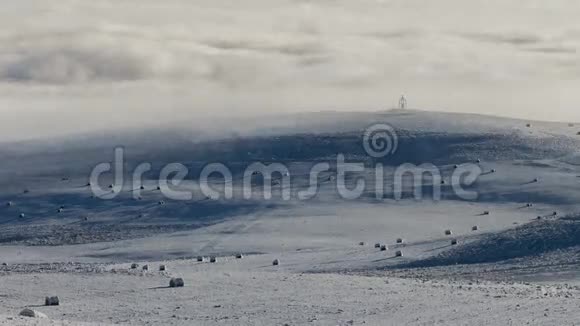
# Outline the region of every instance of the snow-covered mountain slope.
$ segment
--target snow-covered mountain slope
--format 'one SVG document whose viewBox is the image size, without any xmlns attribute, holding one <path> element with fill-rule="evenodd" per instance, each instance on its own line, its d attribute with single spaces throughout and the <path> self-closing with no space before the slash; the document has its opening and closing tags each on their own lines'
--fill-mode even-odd
<svg viewBox="0 0 580 326">
<path fill-rule="evenodd" d="M 481 116 L 397 110 L 379 113 L 324 113 L 268 118 L 228 129 L 227 134 L 179 128 L 151 132 L 124 131 L 118 135 L 84 135 L 75 139 L 1 145 L 0 170 L 0 263 L 1 309 L 15 314 L 26 305 L 47 314 L 51 319 L 34 321 L 0 316 L 0 324 L 50 324 L 66 318 L 76 322 L 123 323 L 133 317 L 136 324 L 161 321 L 173 325 L 189 325 L 192 321 L 209 324 L 306 323 L 319 319 L 324 324 L 349 324 L 352 319 L 378 325 L 390 317 L 408 324 L 424 323 L 477 324 L 511 322 L 500 314 L 489 320 L 486 311 L 514 303 L 519 308 L 505 311 L 522 323 L 561 324 L 567 317 L 553 318 L 538 307 L 573 307 L 578 293 L 573 287 L 479 283 L 480 279 L 577 283 L 578 222 L 575 218 L 580 210 L 580 139 L 575 125 L 524 121 Z M 96 199 L 87 183 L 90 172 L 99 162 L 112 162 L 115 146 L 125 147 L 125 184 L 114 199 Z M 289 168 L 290 185 L 279 175 L 274 177 L 273 198 L 264 200 L 263 177 L 251 176 L 252 198 L 243 198 L 243 170 L 253 162 L 282 163 Z M 365 130 L 371 125 L 387 123 L 397 131 L 398 151 L 381 159 L 368 156 L 362 143 Z M 172 190 L 189 190 L 194 196 L 189 200 L 170 200 L 157 188 L 161 167 L 172 162 L 184 164 L 188 169 L 187 179 Z M 213 176 L 208 184 L 215 189 L 232 189 L 233 199 L 212 199 L 204 196 L 198 180 L 203 166 L 214 161 L 224 163 L 233 173 L 232 183 Z M 337 159 L 340 153 L 351 163 L 362 163 L 365 169 L 347 175 L 344 186 L 351 190 L 363 179 L 366 185 L 361 195 L 346 200 L 337 187 Z M 403 163 L 432 164 L 441 175 L 421 175 L 418 186 L 409 179 L 420 167 L 412 167 L 399 184 L 401 199 L 397 200 L 397 172 Z M 299 195 L 310 187 L 312 165 L 327 162 L 331 168 L 314 178 L 318 187 L 316 196 L 304 200 Z M 144 175 L 143 190 L 137 200 L 131 171 L 142 162 L 152 163 L 152 169 Z M 45 293 L 59 293 L 64 303 L 59 308 L 35 307 Z M 452 176 L 466 166 L 482 172 L 473 183 Z M 461 294 L 465 305 L 451 311 L 445 309 L 456 302 L 430 299 L 449 297 L 449 293 Z M 164 289 L 169 277 L 184 277 L 187 286 L 181 290 Z M 384 295 L 404 303 L 409 312 L 402 314 L 399 305 L 385 311 Z M 425 278 L 467 278 L 471 281 L 435 281 L 426 284 Z M 478 196 L 464 199 L 455 189 L 459 185 Z M 150 271 L 130 270 L 131 262 L 150 265 Z M 196 256 L 216 256 L 217 263 L 197 262 Z M 114 180 L 111 174 L 99 181 L 105 189 Z M 351 296 L 355 300 L 343 306 L 334 299 Z M 174 300 L 165 300 L 159 291 L 168 291 Z M 422 189 L 424 197 L 418 201 L 414 191 Z M 159 264 L 167 265 L 168 271 L 156 272 Z M 244 299 L 231 295 L 233 289 L 245 295 Z M 385 167 L 377 178 L 378 163 Z M 376 242 L 386 247 L 384 251 L 375 247 Z M 265 308 L 256 311 L 255 301 Z M 340 307 L 339 313 L 325 306 Z M 441 199 L 434 198 L 440 186 Z M 281 197 L 289 189 L 289 200 Z M 188 308 L 177 312 L 175 305 Z M 234 258 L 242 252 L 246 259 Z"/>
<path fill-rule="evenodd" d="M 40 171 L 86 172 L 87 168 L 81 164 L 90 164 L 111 158 L 113 146 L 126 146 L 128 159 L 149 160 L 155 163 L 227 160 L 231 162 L 243 162 L 249 160 L 301 160 L 322 159 L 341 153 L 353 156 L 366 155 L 361 145 L 361 140 L 365 129 L 375 124 L 387 123 L 396 129 L 400 144 L 398 152 L 388 158 L 387 163 L 412 162 L 452 162 L 477 156 L 482 159 L 492 160 L 525 159 L 546 159 L 572 155 L 580 149 L 580 124 L 535 122 L 476 115 L 405 110 L 392 110 L 383 112 L 361 113 L 328 112 L 273 116 L 232 121 L 220 120 L 204 126 L 189 127 L 185 125 L 164 125 L 152 130 L 124 130 L 116 133 L 79 135 L 79 137 L 32 142 L 1 144 L 0 151 L 3 156 L 2 169 L 20 167 L 19 170 Z"/>
<path fill-rule="evenodd" d="M 394 110 L 380 113 L 317 113 L 264 118 L 223 133 L 175 128 L 170 131 L 124 131 L 118 135 L 97 136 L 92 134 L 69 140 L 5 145 L 0 149 L 5 155 L 0 172 L 0 201 L 11 204 L 0 208 L 2 243 L 43 245 L 92 243 L 137 238 L 173 232 L 194 233 L 197 240 L 215 232 L 241 238 L 239 244 L 247 252 L 266 252 L 271 248 L 274 234 L 288 239 L 291 248 L 329 246 L 338 240 L 348 246 L 360 239 L 367 241 L 400 237 L 419 242 L 439 241 L 443 228 L 460 228 L 469 235 L 473 225 L 479 225 L 487 232 L 505 229 L 557 210 L 561 214 L 577 212 L 580 195 L 580 169 L 573 161 L 580 151 L 580 139 L 573 124 L 533 122 L 474 115 Z M 255 180 L 256 195 L 250 199 L 240 198 L 243 169 L 253 162 L 285 163 L 291 172 L 291 200 L 281 200 L 280 195 L 285 185 L 274 186 L 274 197 L 270 200 L 259 199 L 260 180 Z M 403 163 L 432 163 L 438 167 L 445 184 L 441 186 L 441 202 L 414 201 L 414 186 L 405 182 L 401 201 L 394 201 L 395 170 Z M 114 146 L 124 146 L 127 184 L 113 200 L 95 199 L 86 184 L 91 170 L 97 163 L 112 161 Z M 233 171 L 234 181 L 231 185 L 236 196 L 229 200 L 210 200 L 200 192 L 198 180 L 201 169 L 210 162 L 223 162 Z M 184 164 L 190 170 L 187 179 L 178 189 L 193 191 L 193 199 L 186 201 L 167 200 L 155 187 L 162 165 L 173 162 Z M 367 155 L 362 142 L 366 127 L 387 123 L 396 130 L 399 144 L 395 153 L 382 159 L 374 159 Z M 360 198 L 347 200 L 338 195 L 335 184 L 329 178 L 336 173 L 336 156 L 343 153 L 349 162 L 363 162 L 367 168 L 347 178 L 347 187 L 353 187 L 359 178 L 365 178 L 367 189 Z M 455 165 L 474 164 L 484 173 L 467 189 L 478 192 L 477 199 L 463 200 L 456 195 L 451 178 Z M 153 251 L 145 256 L 180 255 L 184 254 L 234 252 L 236 247 L 203 244 L 194 253 L 185 249 L 180 239 L 174 240 L 165 239 L 172 249 Z M 317 196 L 305 201 L 298 198 L 299 192 L 309 188 L 309 167 L 318 162 L 329 162 L 334 167 L 320 176 Z M 146 173 L 141 200 L 135 200 L 131 176 L 132 168 L 143 162 L 152 163 L 152 171 Z M 378 163 L 384 164 L 384 194 L 377 198 L 374 166 Z M 99 254 L 103 259 L 126 257 L 139 254 L 112 249 Z M 426 198 L 431 197 L 435 181 L 427 177 L 422 180 Z M 131 243 L 136 248 L 148 246 L 138 239 Z M 269 234 L 264 243 L 254 239 L 260 234 Z M 89 255 L 93 248 L 89 245 L 79 256 Z M 222 187 L 222 180 L 212 179 L 213 186 Z M 113 180 L 102 180 L 104 187 Z"/>
</svg>

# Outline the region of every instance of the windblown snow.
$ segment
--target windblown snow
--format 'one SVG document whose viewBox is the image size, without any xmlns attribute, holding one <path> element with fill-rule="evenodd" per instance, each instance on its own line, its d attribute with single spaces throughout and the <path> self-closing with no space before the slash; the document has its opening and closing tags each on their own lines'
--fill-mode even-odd
<svg viewBox="0 0 580 326">
<path fill-rule="evenodd" d="M 569 324 L 578 318 L 578 276 L 580 169 L 576 161 L 580 151 L 579 129 L 571 124 L 515 120 L 483 116 L 396 110 L 379 113 L 325 113 L 288 115 L 281 119 L 265 119 L 230 134 L 214 135 L 188 129 L 132 131 L 101 137 L 86 134 L 76 140 L 3 144 L 0 168 L 0 264 L 0 325 L 106 324 L 229 325 L 407 325 Z M 286 184 L 274 185 L 273 199 L 265 200 L 259 190 L 250 200 L 235 195 L 231 200 L 206 198 L 199 193 L 199 172 L 210 162 L 224 162 L 233 171 L 234 181 L 241 179 L 244 167 L 255 161 L 284 163 L 289 167 L 291 200 L 280 198 Z M 378 162 L 385 167 L 386 192 L 379 198 L 371 190 L 356 199 L 342 199 L 332 181 L 335 168 L 320 175 L 317 196 L 303 201 L 296 195 L 308 187 L 309 169 L 318 162 L 335 162 L 339 153 L 349 161 L 364 160 L 366 168 L 346 179 L 350 188 L 362 177 L 372 190 L 376 184 L 373 167 Z M 124 146 L 127 178 L 138 163 L 151 162 L 140 201 L 133 198 L 134 186 L 128 182 L 113 200 L 94 199 L 87 183 L 90 170 L 98 163 L 112 161 L 114 146 Z M 430 190 L 421 201 L 413 199 L 414 187 L 405 185 L 402 200 L 395 200 L 391 185 L 395 169 L 402 163 L 437 165 L 442 174 L 441 200 L 433 200 Z M 398 151 L 391 156 L 370 161 L 360 142 L 366 126 L 388 122 L 398 134 Z M 163 198 L 156 180 L 163 165 L 176 162 L 187 166 L 190 174 L 177 188 L 193 190 L 194 197 L 186 202 Z M 450 177 L 457 165 L 476 164 L 484 173 L 468 188 L 479 196 L 468 201 L 455 195 Z M 47 314 L 48 318 L 34 319 L 16 316 L 25 307 Z M 230 186 L 237 195 L 240 183 L 224 185 L 222 178 L 211 178 L 216 189 Z M 60 306 L 42 307 L 45 296 L 59 295 Z M 183 277 L 185 287 L 168 288 L 172 277 Z M 375 243 L 386 246 L 384 252 Z"/>
</svg>

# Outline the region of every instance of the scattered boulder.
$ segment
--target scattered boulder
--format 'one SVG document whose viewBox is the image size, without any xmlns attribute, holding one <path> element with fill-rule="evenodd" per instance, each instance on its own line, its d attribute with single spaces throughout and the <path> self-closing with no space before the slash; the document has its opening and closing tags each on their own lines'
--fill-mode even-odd
<svg viewBox="0 0 580 326">
<path fill-rule="evenodd" d="M 446 184 L 446 181 L 445 180 L 441 180 L 441 184 L 444 185 Z"/>
<path fill-rule="evenodd" d="M 8 207 L 10 207 L 14 205 L 13 202 L 9 201 L 6 203 L 7 208 Z"/>
<path fill-rule="evenodd" d="M 379 243 L 375 243 L 374 247 L 376 248 L 380 248 L 381 246 L 381 244 Z"/>
<path fill-rule="evenodd" d="M 159 186 L 156 187 L 157 190 L 161 190 L 161 187 Z"/>
<path fill-rule="evenodd" d="M 204 261 L 204 257 L 202 256 L 198 256 L 197 259 L 198 262 L 203 262 Z"/>
<path fill-rule="evenodd" d="M 144 186 L 140 186 L 140 190 L 145 190 L 145 187 Z"/>
<path fill-rule="evenodd" d="M 26 317 L 35 318 L 36 316 L 36 312 L 30 309 L 26 308 L 19 313 L 19 316 L 22 316 Z"/>
<path fill-rule="evenodd" d="M 184 282 L 182 278 L 172 278 L 170 281 L 169 286 L 172 288 L 180 287 L 184 287 Z"/>
<path fill-rule="evenodd" d="M 403 244 L 404 243 L 404 239 L 402 238 L 398 238 L 396 241 L 397 244 Z"/>
<path fill-rule="evenodd" d="M 477 159 L 476 162 L 477 163 L 481 163 L 481 159 Z"/>
<path fill-rule="evenodd" d="M 211 256 L 210 259 L 210 263 L 216 263 L 217 261 L 217 257 L 213 256 Z"/>
<path fill-rule="evenodd" d="M 30 190 L 26 189 L 22 192 L 25 194 L 31 193 L 30 192 Z"/>
<path fill-rule="evenodd" d="M 85 185 L 88 187 L 90 187 L 92 185 L 91 182 L 89 182 Z"/>
<path fill-rule="evenodd" d="M 59 208 L 57 211 L 57 213 L 62 213 L 63 212 L 63 208 Z"/>
<path fill-rule="evenodd" d="M 452 167 L 454 167 L 454 169 L 460 168 L 458 167 L 460 166 L 456 164 Z"/>
<path fill-rule="evenodd" d="M 535 183 L 539 182 L 539 178 L 534 178 L 533 181 Z"/>
<path fill-rule="evenodd" d="M 485 211 L 484 210 L 483 215 L 490 215 L 490 211 Z"/>
<path fill-rule="evenodd" d="M 237 260 L 238 259 L 243 259 L 244 258 L 243 254 L 239 253 L 236 255 Z"/>
<path fill-rule="evenodd" d="M 275 259 L 272 264 L 274 266 L 278 266 L 280 263 L 279 259 Z"/>
<path fill-rule="evenodd" d="M 24 213 L 20 213 L 19 216 L 19 218 L 22 218 L 20 219 L 25 218 L 25 214 Z"/>
<path fill-rule="evenodd" d="M 452 241 L 451 239 L 451 245 L 457 245 L 458 244 L 458 240 L 457 239 L 453 239 Z"/>
<path fill-rule="evenodd" d="M 165 205 L 165 201 L 161 200 L 163 201 L 159 201 L 158 204 L 161 205 Z"/>
<path fill-rule="evenodd" d="M 89 217 L 84 217 L 83 219 L 84 221 L 88 221 L 89 219 Z"/>
<path fill-rule="evenodd" d="M 558 214 L 559 213 L 555 211 L 551 214 L 554 216 L 557 216 Z"/>
<path fill-rule="evenodd" d="M 527 125 L 526 123 L 526 127 L 530 128 L 531 126 L 532 128 L 532 124 L 528 123 Z"/>
<path fill-rule="evenodd" d="M 361 242 L 363 241 L 359 242 L 359 246 L 364 246 L 365 244 L 365 242 Z"/>
<path fill-rule="evenodd" d="M 38 312 L 28 308 L 24 308 L 19 314 L 19 316 L 27 317 L 32 318 L 46 318 L 48 317 L 44 314 L 40 312 Z"/>
<path fill-rule="evenodd" d="M 495 169 L 491 169 L 491 173 L 495 173 L 498 171 Z"/>
<path fill-rule="evenodd" d="M 477 225 L 472 227 L 472 231 L 478 231 L 479 229 L 479 228 Z"/>
<path fill-rule="evenodd" d="M 380 251 L 387 251 L 388 247 L 386 245 L 382 245 L 380 248 Z"/>
<path fill-rule="evenodd" d="M 453 234 L 452 231 L 453 230 L 445 230 L 445 235 L 447 235 L 448 236 Z"/>
<path fill-rule="evenodd" d="M 131 269 L 137 269 L 139 265 L 137 263 L 133 263 L 132 265 L 131 263 Z"/>
<path fill-rule="evenodd" d="M 45 306 L 58 306 L 59 304 L 59 300 L 58 296 L 54 296 L 50 297 L 47 296 L 45 299 Z"/>
<path fill-rule="evenodd" d="M 149 267 L 148 269 L 148 265 L 143 265 L 142 270 L 144 271 L 148 271 Z"/>
<path fill-rule="evenodd" d="M 160 265 L 159 267 L 159 271 L 166 271 L 166 266 L 164 265 Z"/>
<path fill-rule="evenodd" d="M 403 257 L 403 252 L 399 250 L 400 251 L 396 251 L 395 256 L 398 257 Z"/>
</svg>

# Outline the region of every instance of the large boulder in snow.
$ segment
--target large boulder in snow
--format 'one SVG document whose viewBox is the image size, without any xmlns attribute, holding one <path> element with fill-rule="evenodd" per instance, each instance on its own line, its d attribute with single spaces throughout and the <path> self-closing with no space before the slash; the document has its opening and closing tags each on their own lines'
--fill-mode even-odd
<svg viewBox="0 0 580 326">
<path fill-rule="evenodd" d="M 59 304 L 59 300 L 58 296 L 54 296 L 50 297 L 47 296 L 45 299 L 45 306 L 58 306 Z"/>
<path fill-rule="evenodd" d="M 38 312 L 28 308 L 24 308 L 19 314 L 19 316 L 27 317 L 32 318 L 46 318 L 48 317 L 44 314 L 40 312 Z"/>
<path fill-rule="evenodd" d="M 171 278 L 169 286 L 172 288 L 178 287 L 182 287 L 184 286 L 184 282 L 182 278 Z"/>
</svg>

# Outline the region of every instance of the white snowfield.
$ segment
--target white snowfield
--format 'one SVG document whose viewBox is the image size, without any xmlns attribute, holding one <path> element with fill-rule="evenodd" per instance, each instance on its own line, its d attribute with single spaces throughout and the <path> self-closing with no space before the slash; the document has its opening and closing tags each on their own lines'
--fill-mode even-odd
<svg viewBox="0 0 580 326">
<path fill-rule="evenodd" d="M 114 267 L 120 272 L 85 273 L 38 273 L 6 275 L 2 277 L 2 289 L 10 299 L 3 298 L 3 311 L 16 314 L 20 307 L 43 301 L 40 293 L 58 291 L 63 299 L 61 307 L 34 307 L 55 319 L 66 319 L 68 324 L 76 325 L 78 321 L 90 321 L 103 324 L 160 325 L 401 325 L 502 325 L 510 324 L 555 325 L 573 324 L 580 314 L 577 309 L 580 292 L 579 288 L 484 282 L 408 279 L 351 275 L 296 273 L 285 266 L 289 263 L 282 259 L 279 268 L 271 267 L 273 255 L 249 256 L 242 261 L 231 258 L 213 264 L 196 262 L 192 260 L 167 262 L 170 269 L 167 273 L 150 272 L 145 274 L 127 272 L 130 264 L 121 264 Z M 178 275 L 184 278 L 185 288 L 167 288 L 170 275 Z M 55 322 L 17 320 L 22 325 L 59 325 Z M 2 319 L 6 325 L 19 324 L 13 320 Z M 155 267 L 157 262 L 148 262 Z"/>
<path fill-rule="evenodd" d="M 396 110 L 383 113 L 324 113 L 286 117 L 286 125 L 268 131 L 248 130 L 238 139 L 208 139 L 195 144 L 185 131 L 154 140 L 127 136 L 128 167 L 147 159 L 158 166 L 177 161 L 190 167 L 191 176 L 179 188 L 196 189 L 195 171 L 212 159 L 241 167 L 255 160 L 290 164 L 293 192 L 307 188 L 308 168 L 315 162 L 336 160 L 336 153 L 344 153 L 351 162 L 365 157 L 360 141 L 363 129 L 373 123 L 389 123 L 399 134 L 399 152 L 381 162 L 386 166 L 384 182 L 390 190 L 395 167 L 406 162 L 417 164 L 433 162 L 448 182 L 455 165 L 477 162 L 484 172 L 469 189 L 479 192 L 477 200 L 462 200 L 454 195 L 450 183 L 442 186 L 442 201 L 429 200 L 430 190 L 420 202 L 407 196 L 397 202 L 390 191 L 379 199 L 369 190 L 360 199 L 342 200 L 326 174 L 322 176 L 318 196 L 309 200 L 254 199 L 212 200 L 199 197 L 186 202 L 163 199 L 155 189 L 154 172 L 148 178 L 142 200 L 134 200 L 130 183 L 115 200 L 95 200 L 85 186 L 89 170 L 97 163 L 112 160 L 112 146 L 105 140 L 89 142 L 83 147 L 73 142 L 66 145 L 27 144 L 25 149 L 9 144 L 0 149 L 7 157 L 2 163 L 0 200 L 14 205 L 0 207 L 0 265 L 0 324 L 11 325 L 363 325 L 574 325 L 580 316 L 578 277 L 580 238 L 580 166 L 580 126 L 467 115 Z M 45 314 L 47 319 L 16 317 L 25 306 Z M 60 306 L 43 307 L 45 296 L 59 295 Z M 171 277 L 183 277 L 184 288 L 168 288 Z M 310 121 L 297 128 L 291 128 L 295 121 Z M 371 167 L 357 176 L 371 176 Z M 404 193 L 410 195 L 414 189 L 406 184 Z M 387 246 L 385 252 L 375 247 L 375 243 Z M 194 149 L 180 147 L 189 142 Z M 208 258 L 198 263 L 196 256 Z"/>
</svg>

